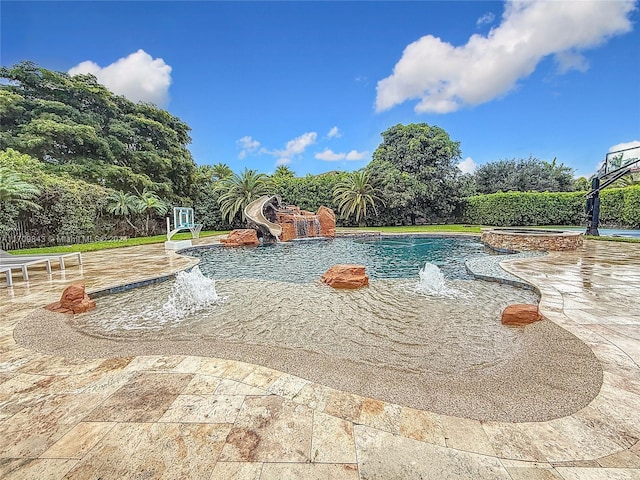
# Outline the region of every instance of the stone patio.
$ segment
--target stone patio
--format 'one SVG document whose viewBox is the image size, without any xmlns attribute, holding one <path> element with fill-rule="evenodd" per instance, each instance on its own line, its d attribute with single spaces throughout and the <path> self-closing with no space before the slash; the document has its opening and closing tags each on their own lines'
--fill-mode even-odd
<svg viewBox="0 0 640 480">
<path fill-rule="evenodd" d="M 579 250 L 505 262 L 504 269 L 536 285 L 543 294 L 540 309 L 545 316 L 583 340 L 601 361 L 605 378 L 599 395 L 588 406 L 570 416 L 539 423 L 482 422 L 421 411 L 332 389 L 277 370 L 230 360 L 190 356 L 145 356 L 121 358 L 72 359 L 44 354 L 15 345 L 13 327 L 30 311 L 56 301 L 67 284 L 83 281 L 89 292 L 173 273 L 193 265 L 197 260 L 164 251 L 162 244 L 83 254 L 83 266 L 69 265 L 65 272 L 31 269 L 28 284 L 17 275 L 13 287 L 0 287 L 0 478 L 15 479 L 325 479 L 489 479 L 640 480 L 640 244 L 587 241 Z M 200 244 L 215 240 L 199 239 Z"/>
</svg>

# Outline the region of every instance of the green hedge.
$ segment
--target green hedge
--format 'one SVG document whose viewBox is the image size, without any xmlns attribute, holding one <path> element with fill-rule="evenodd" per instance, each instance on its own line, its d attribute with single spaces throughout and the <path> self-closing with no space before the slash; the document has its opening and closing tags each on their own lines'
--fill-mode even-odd
<svg viewBox="0 0 640 480">
<path fill-rule="evenodd" d="M 585 207 L 586 203 L 585 192 L 559 192 L 555 193 L 523 192 L 498 193 L 468 197 L 464 210 L 464 221 L 468 223 L 501 226 L 536 225 L 581 225 L 586 223 Z M 640 185 L 623 188 L 603 190 L 600 195 L 601 200 L 600 223 L 604 225 L 634 228 L 640 227 Z"/>
</svg>

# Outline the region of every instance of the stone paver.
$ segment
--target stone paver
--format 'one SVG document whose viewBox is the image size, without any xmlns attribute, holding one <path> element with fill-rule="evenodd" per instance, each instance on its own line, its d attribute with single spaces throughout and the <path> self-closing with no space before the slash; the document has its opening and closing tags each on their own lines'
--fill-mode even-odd
<svg viewBox="0 0 640 480">
<path fill-rule="evenodd" d="M 167 252 L 157 245 L 83 254 L 83 266 L 69 265 L 65 272 L 33 269 L 29 283 L 16 279 L 13 287 L 0 287 L 0 479 L 166 478 L 213 479 L 389 479 L 636 480 L 640 473 L 640 245 L 587 241 L 580 250 L 503 262 L 505 270 L 535 285 L 542 292 L 541 310 L 544 315 L 588 344 L 605 369 L 601 391 L 589 405 L 568 417 L 532 423 L 481 422 L 417 410 L 329 388 L 285 372 L 233 360 L 179 355 L 79 359 L 41 353 L 17 345 L 12 334 L 17 323 L 34 309 L 57 300 L 65 285 L 82 280 L 93 291 L 171 274 L 195 264 L 194 259 Z"/>
</svg>

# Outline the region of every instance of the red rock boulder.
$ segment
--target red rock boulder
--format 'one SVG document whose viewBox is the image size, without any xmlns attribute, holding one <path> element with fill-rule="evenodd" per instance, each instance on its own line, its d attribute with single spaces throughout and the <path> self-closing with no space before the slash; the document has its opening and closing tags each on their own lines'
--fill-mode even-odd
<svg viewBox="0 0 640 480">
<path fill-rule="evenodd" d="M 70 313 L 72 314 L 83 313 L 96 307 L 96 302 L 90 299 L 86 293 L 84 284 L 72 284 L 63 291 L 60 301 L 46 306 L 45 308 L 52 311 L 60 313 Z"/>
<path fill-rule="evenodd" d="M 297 236 L 295 225 L 292 223 L 289 222 L 285 223 L 280 224 L 282 231 L 281 235 L 278 237 L 281 242 L 287 242 L 296 238 Z"/>
<path fill-rule="evenodd" d="M 335 214 L 332 209 L 325 206 L 321 206 L 318 210 L 316 214 L 320 225 L 320 236 L 327 237 L 335 238 L 336 228 L 336 221 Z"/>
<path fill-rule="evenodd" d="M 506 307 L 502 313 L 501 323 L 505 325 L 516 326 L 524 326 L 543 319 L 542 315 L 539 312 L 538 305 L 526 304 L 514 304 Z"/>
<path fill-rule="evenodd" d="M 334 265 L 322 276 L 321 281 L 334 288 L 356 289 L 368 285 L 368 277 L 365 272 L 365 267 L 361 265 L 353 265 L 346 264 L 342 265 Z"/>
<path fill-rule="evenodd" d="M 252 229 L 236 229 L 229 233 L 226 239 L 222 239 L 221 242 L 226 246 L 232 247 L 241 246 L 254 246 L 259 245 L 259 241 L 256 230 Z"/>
</svg>

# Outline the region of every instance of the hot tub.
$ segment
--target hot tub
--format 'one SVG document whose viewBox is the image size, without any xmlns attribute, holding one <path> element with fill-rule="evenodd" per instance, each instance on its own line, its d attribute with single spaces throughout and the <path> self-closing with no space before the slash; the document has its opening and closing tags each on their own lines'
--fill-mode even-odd
<svg viewBox="0 0 640 480">
<path fill-rule="evenodd" d="M 490 229 L 482 229 L 481 242 L 490 247 L 499 251 L 558 251 L 575 250 L 583 245 L 583 233 L 575 231 L 565 231 L 538 229 L 516 228 L 494 228 Z"/>
</svg>

